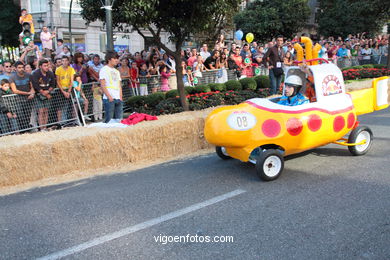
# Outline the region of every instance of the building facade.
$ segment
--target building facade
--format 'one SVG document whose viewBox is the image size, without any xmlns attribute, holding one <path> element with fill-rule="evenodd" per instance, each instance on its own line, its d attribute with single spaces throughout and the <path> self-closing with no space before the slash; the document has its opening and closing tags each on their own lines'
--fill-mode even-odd
<svg viewBox="0 0 390 260">
<path fill-rule="evenodd" d="M 81 8 L 76 0 L 73 1 L 70 9 L 71 0 L 20 0 L 19 4 L 22 8 L 26 8 L 33 17 L 36 33 L 39 33 L 44 25 L 50 27 L 52 20 L 52 30 L 56 32 L 58 39 L 63 39 L 66 45 L 70 45 L 69 21 L 71 22 L 72 40 L 72 46 L 74 50 L 81 51 L 87 53 L 96 53 L 101 54 L 105 52 L 106 48 L 106 31 L 103 22 L 99 21 L 91 23 L 87 25 L 85 20 L 83 20 L 80 14 Z M 132 53 L 146 49 L 153 45 L 152 35 L 146 31 L 144 33 L 146 40 L 136 32 L 126 33 L 114 31 L 114 46 L 115 50 L 119 51 L 127 49 Z M 161 33 L 161 40 L 171 48 L 175 48 L 173 44 L 169 42 L 169 35 L 166 33 Z M 39 34 L 34 40 L 39 42 Z M 69 12 L 71 9 L 71 19 L 69 19 Z"/>
</svg>

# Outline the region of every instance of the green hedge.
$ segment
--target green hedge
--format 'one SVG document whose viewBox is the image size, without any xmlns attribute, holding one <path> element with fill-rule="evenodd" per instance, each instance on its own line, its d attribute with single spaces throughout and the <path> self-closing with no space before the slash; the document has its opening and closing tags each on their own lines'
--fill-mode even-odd
<svg viewBox="0 0 390 260">
<path fill-rule="evenodd" d="M 158 105 L 161 101 L 165 99 L 165 93 L 163 92 L 158 92 L 145 96 L 145 104 L 149 107 L 154 107 Z"/>
<path fill-rule="evenodd" d="M 132 107 L 137 107 L 144 106 L 145 104 L 145 100 L 146 96 L 135 96 L 128 98 L 126 102 L 127 106 L 131 107 L 134 108 Z"/>
<path fill-rule="evenodd" d="M 242 86 L 240 82 L 236 80 L 230 80 L 225 83 L 226 89 L 227 90 L 232 90 L 236 91 L 238 90 L 242 90 Z"/>
<path fill-rule="evenodd" d="M 348 67 L 342 68 L 341 70 L 343 71 L 353 69 L 371 68 L 386 68 L 387 66 L 383 64 L 366 64 L 364 65 L 359 65 Z"/>
<path fill-rule="evenodd" d="M 194 94 L 195 92 L 195 91 L 194 87 L 186 86 L 188 87 L 184 87 L 184 88 L 186 92 L 186 93 L 190 94 Z"/>
<path fill-rule="evenodd" d="M 261 75 L 262 76 L 257 76 L 253 78 L 256 82 L 257 84 L 257 88 L 262 89 L 266 88 L 270 88 L 270 83 L 269 76 Z"/>
<path fill-rule="evenodd" d="M 164 100 L 163 100 L 158 104 L 154 110 L 154 115 L 169 114 L 183 112 L 184 110 L 182 107 L 178 98 L 168 98 Z"/>
<path fill-rule="evenodd" d="M 255 79 L 251 78 L 242 78 L 244 79 L 240 79 L 239 81 L 241 84 L 242 85 L 242 89 L 246 90 L 247 89 L 252 90 L 256 90 L 257 88 L 257 81 L 256 83 Z"/>
<path fill-rule="evenodd" d="M 200 86 L 195 86 L 194 89 L 195 93 L 203 93 L 210 92 L 211 90 L 209 86 L 207 85 L 198 85 Z"/>
<path fill-rule="evenodd" d="M 209 83 L 208 86 L 210 87 L 211 91 L 225 91 L 226 89 L 226 85 L 223 83 Z"/>
</svg>

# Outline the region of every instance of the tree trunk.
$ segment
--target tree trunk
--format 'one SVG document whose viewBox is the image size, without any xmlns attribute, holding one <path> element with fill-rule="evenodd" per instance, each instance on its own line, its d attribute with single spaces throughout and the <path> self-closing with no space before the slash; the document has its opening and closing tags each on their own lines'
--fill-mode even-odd
<svg viewBox="0 0 390 260">
<path fill-rule="evenodd" d="M 177 88 L 179 92 L 180 100 L 182 106 L 185 111 L 189 111 L 189 105 L 187 101 L 186 95 L 184 87 L 183 76 L 181 62 L 181 58 L 180 49 L 176 51 L 173 56 L 175 60 L 176 66 L 175 68 L 176 72 L 177 84 Z"/>
</svg>

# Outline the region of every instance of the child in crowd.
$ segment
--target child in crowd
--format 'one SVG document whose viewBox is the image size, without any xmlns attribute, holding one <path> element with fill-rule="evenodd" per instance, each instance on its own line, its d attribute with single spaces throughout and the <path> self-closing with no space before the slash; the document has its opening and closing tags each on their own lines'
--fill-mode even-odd
<svg viewBox="0 0 390 260">
<path fill-rule="evenodd" d="M 130 86 L 132 90 L 133 94 L 134 95 L 138 95 L 138 86 L 139 82 L 138 81 L 139 75 L 138 66 L 137 68 L 137 64 L 134 60 L 131 64 L 130 74 L 131 86 Z"/>
<path fill-rule="evenodd" d="M 41 55 L 39 49 L 40 48 L 36 45 L 34 45 L 34 41 L 30 41 L 22 54 L 20 58 L 21 61 L 27 64 L 33 65 L 35 60 L 39 60 L 39 59 Z"/>
<path fill-rule="evenodd" d="M 93 97 L 93 108 L 94 120 L 96 121 L 101 120 L 103 119 L 103 115 L 102 113 L 103 109 L 103 105 L 102 96 L 103 92 L 101 88 L 98 84 L 93 83 L 92 87 Z"/>
<path fill-rule="evenodd" d="M 148 87 L 147 82 L 148 84 L 148 79 L 146 78 L 150 78 L 150 75 L 148 71 L 146 63 L 143 63 L 141 66 L 139 73 L 140 92 L 140 95 L 143 96 L 148 95 Z"/>
<path fill-rule="evenodd" d="M 75 91 L 75 95 L 79 102 L 80 106 L 80 107 L 84 106 L 84 118 L 87 120 L 91 120 L 91 119 L 88 115 L 87 117 L 88 112 L 88 108 L 89 104 L 88 100 L 85 96 L 84 92 L 83 91 L 83 86 L 81 76 L 80 74 L 75 74 L 74 76 L 73 87 Z M 77 108 L 76 111 L 78 111 Z"/>
<path fill-rule="evenodd" d="M 167 67 L 165 65 L 161 65 L 159 69 L 160 74 L 161 78 L 161 91 L 166 92 L 170 90 L 169 83 L 168 85 L 168 80 L 170 76 L 170 75 L 167 71 Z"/>
<path fill-rule="evenodd" d="M 244 68 L 243 68 L 241 77 L 243 78 L 246 77 L 253 77 L 254 73 L 253 74 L 252 62 L 251 58 L 245 58 L 244 63 Z"/>
<path fill-rule="evenodd" d="M 10 88 L 10 82 L 6 79 L 2 79 L 0 82 L 0 131 L 2 134 L 10 132 L 15 132 L 19 130 L 19 128 L 17 120 L 16 121 L 17 116 L 15 113 L 11 112 L 9 108 L 5 105 L 3 98 L 4 95 L 8 95 L 13 93 L 12 92 Z"/>
<path fill-rule="evenodd" d="M 194 84 L 194 79 L 191 68 L 192 67 L 188 66 L 186 71 L 184 75 L 183 74 L 183 78 L 184 86 L 192 86 L 193 88 Z"/>
</svg>

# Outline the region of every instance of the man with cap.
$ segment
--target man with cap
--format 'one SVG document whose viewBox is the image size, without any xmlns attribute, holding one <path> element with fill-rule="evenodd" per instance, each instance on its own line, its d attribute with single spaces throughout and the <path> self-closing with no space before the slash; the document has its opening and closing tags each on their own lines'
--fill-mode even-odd
<svg viewBox="0 0 390 260">
<path fill-rule="evenodd" d="M 301 77 L 300 77 L 296 75 L 292 75 L 288 76 L 285 82 L 285 87 L 284 94 L 280 99 L 278 103 L 279 104 L 289 106 L 294 106 L 309 103 L 309 101 L 305 96 L 300 93 L 303 83 Z"/>
</svg>

